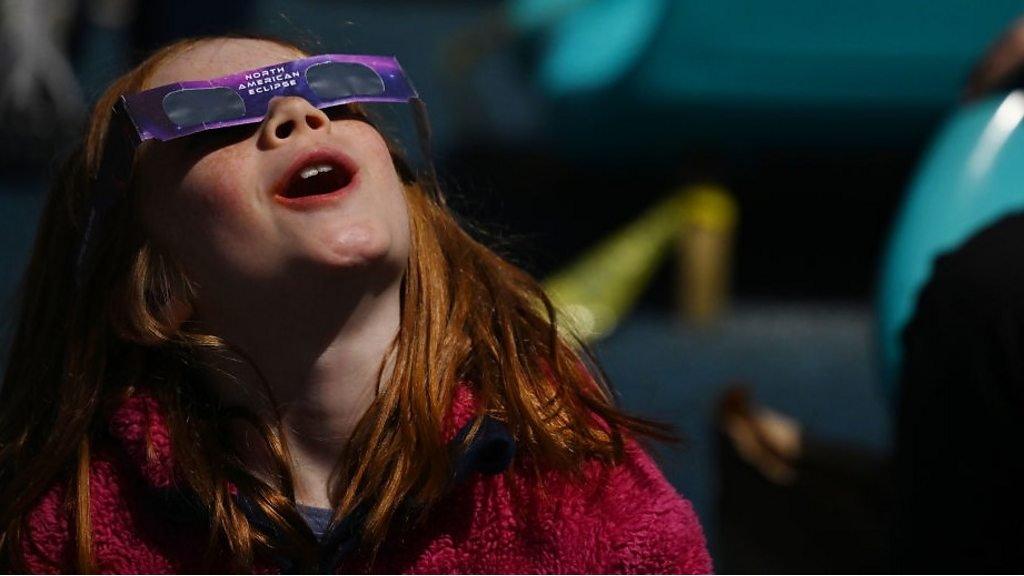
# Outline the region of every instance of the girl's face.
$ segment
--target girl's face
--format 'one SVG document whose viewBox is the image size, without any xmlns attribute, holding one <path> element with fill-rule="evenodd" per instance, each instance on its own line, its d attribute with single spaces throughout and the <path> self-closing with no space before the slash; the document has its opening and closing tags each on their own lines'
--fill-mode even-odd
<svg viewBox="0 0 1024 576">
<path fill-rule="evenodd" d="M 410 238 L 405 191 L 383 138 L 371 125 L 341 111 L 328 115 L 297 96 L 274 98 L 261 124 L 206 132 L 169 142 L 143 146 L 136 169 L 143 223 L 154 242 L 176 259 L 199 288 L 199 298 L 225 301 L 267 285 L 293 286 L 312 271 L 358 273 L 347 277 L 402 278 L 409 252 Z M 225 39 L 203 42 L 171 58 L 156 69 L 144 89 L 180 81 L 213 78 L 305 56 L 275 43 L 257 40 Z"/>
</svg>

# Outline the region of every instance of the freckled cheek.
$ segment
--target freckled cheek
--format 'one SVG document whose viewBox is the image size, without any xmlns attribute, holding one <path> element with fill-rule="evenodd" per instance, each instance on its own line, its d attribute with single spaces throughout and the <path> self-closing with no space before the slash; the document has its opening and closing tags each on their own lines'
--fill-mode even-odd
<svg viewBox="0 0 1024 576">
<path fill-rule="evenodd" d="M 383 189 L 376 195 L 375 200 L 385 215 L 395 239 L 408 245 L 409 237 L 408 206 L 406 196 L 405 186 L 397 172 L 390 154 L 385 145 L 381 142 L 380 149 L 376 151 L 375 172 L 379 182 L 383 183 Z"/>
<path fill-rule="evenodd" d="M 233 228 L 245 225 L 256 217 L 255 191 L 251 189 L 252 185 L 239 176 L 245 173 L 233 163 L 226 162 L 218 166 L 211 164 L 196 167 L 182 182 L 181 191 L 182 207 L 187 214 L 189 220 L 205 228 L 212 227 L 216 229 Z"/>
<path fill-rule="evenodd" d="M 172 192 L 173 197 L 163 204 L 174 232 L 175 241 L 184 258 L 197 264 L 236 258 L 241 248 L 252 245 L 255 239 L 266 235 L 261 233 L 262 224 L 252 184 L 238 177 L 239 173 L 228 164 L 219 170 L 202 169 L 198 166 L 183 179 L 178 189 Z"/>
<path fill-rule="evenodd" d="M 200 188 L 186 188 L 186 207 L 191 213 L 192 218 L 199 221 L 225 222 L 234 219 L 238 214 L 246 209 L 246 204 L 231 186 L 223 185 L 227 183 L 220 182 L 212 186 L 208 184 Z"/>
<path fill-rule="evenodd" d="M 387 194 L 377 195 L 376 200 L 386 205 L 391 210 L 399 209 L 404 211 L 405 207 L 404 185 L 401 180 L 387 146 L 379 135 L 374 130 L 373 137 L 365 139 L 371 143 L 367 150 L 368 166 L 373 181 L 379 183 L 387 188 Z M 400 207 L 395 205 L 400 203 Z"/>
</svg>

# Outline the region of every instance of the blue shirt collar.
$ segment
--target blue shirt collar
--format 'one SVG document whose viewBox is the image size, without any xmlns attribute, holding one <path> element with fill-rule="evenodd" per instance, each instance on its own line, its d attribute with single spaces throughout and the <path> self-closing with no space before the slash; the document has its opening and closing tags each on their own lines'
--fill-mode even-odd
<svg viewBox="0 0 1024 576">
<path fill-rule="evenodd" d="M 490 416 L 484 416 L 478 431 L 468 445 L 463 445 L 472 428 L 472 420 L 461 428 L 449 445 L 454 454 L 452 482 L 452 489 L 458 489 L 475 471 L 485 475 L 496 475 L 506 470 L 511 464 L 516 452 L 516 444 L 506 425 Z M 340 522 L 328 528 L 321 540 L 321 558 L 318 569 L 322 573 L 333 573 L 340 562 L 354 551 L 358 543 L 361 529 L 368 506 L 364 505 L 358 507 Z M 273 538 L 277 536 L 277 529 L 254 503 L 240 493 L 235 499 L 251 523 Z M 274 560 L 283 573 L 293 573 L 296 568 L 291 560 L 278 555 Z"/>
</svg>

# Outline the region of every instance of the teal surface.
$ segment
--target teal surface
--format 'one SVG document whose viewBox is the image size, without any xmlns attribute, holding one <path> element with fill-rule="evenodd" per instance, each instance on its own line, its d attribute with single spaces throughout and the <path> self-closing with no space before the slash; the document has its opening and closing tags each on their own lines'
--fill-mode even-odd
<svg viewBox="0 0 1024 576">
<path fill-rule="evenodd" d="M 748 389 L 755 402 L 797 419 L 806 438 L 836 446 L 854 446 L 885 456 L 892 448 L 891 424 L 878 383 L 871 342 L 871 313 L 868 307 L 822 304 L 740 303 L 710 329 L 681 326 L 661 314 L 642 310 L 628 318 L 618 330 L 594 347 L 626 410 L 673 425 L 685 440 L 683 446 L 660 446 L 658 452 L 661 469 L 677 489 L 691 499 L 705 527 L 715 555 L 717 524 L 715 500 L 717 491 L 715 444 L 717 406 L 727 388 L 738 385 Z"/>
<path fill-rule="evenodd" d="M 532 79 L 554 105 L 549 124 L 561 147 L 584 157 L 672 163 L 694 146 L 724 150 L 776 147 L 897 149 L 920 146 L 942 115 L 956 105 L 969 71 L 985 50 L 1021 13 L 1024 5 L 1016 1 L 900 1 L 862 0 L 763 2 L 759 0 L 675 0 L 667 2 L 607 0 L 559 1 L 548 15 Z M 523 22 L 537 26 L 537 0 L 514 0 L 509 5 L 531 5 Z"/>
<path fill-rule="evenodd" d="M 919 292 L 930 276 L 935 258 L 966 240 L 969 236 L 1010 212 L 1024 208 L 1024 137 L 1021 131 L 1021 122 L 1024 117 L 1024 92 L 1018 91 L 964 108 L 948 121 L 922 162 L 895 223 L 889 245 L 882 264 L 878 297 L 878 311 L 883 364 L 888 390 L 892 390 L 898 373 L 902 351 L 900 336 L 903 328 L 914 312 Z"/>
<path fill-rule="evenodd" d="M 539 3 L 535 0 L 512 1 L 509 11 L 523 27 L 535 26 L 546 15 L 539 6 L 546 6 L 551 38 L 541 66 L 541 78 L 553 94 L 604 87 L 630 70 L 623 65 L 628 59 L 637 71 L 632 87 L 651 100 L 703 99 L 779 100 L 809 103 L 895 103 L 948 102 L 956 96 L 970 62 L 1023 10 L 1020 2 L 1000 0 L 982 2 L 861 0 L 764 2 L 757 0 L 678 0 L 671 2 L 652 0 L 600 0 Z M 582 82 L 580 78 L 601 76 L 608 83 Z M 618 72 L 601 75 L 601 69 Z"/>
</svg>

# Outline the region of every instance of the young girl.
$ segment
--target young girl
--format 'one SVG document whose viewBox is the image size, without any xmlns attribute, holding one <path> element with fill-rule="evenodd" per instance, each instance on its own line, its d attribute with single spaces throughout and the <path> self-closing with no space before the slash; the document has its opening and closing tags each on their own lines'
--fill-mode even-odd
<svg viewBox="0 0 1024 576">
<path fill-rule="evenodd" d="M 44 208 L 0 400 L 0 555 L 7 570 L 41 572 L 345 571 L 459 573 L 579 572 L 707 572 L 712 569 L 698 519 L 635 441 L 638 436 L 664 437 L 662 428 L 618 411 L 581 347 L 556 327 L 554 311 L 537 282 L 466 235 L 447 209 L 434 180 L 371 125 L 365 112 L 380 101 L 414 101 L 415 94 L 392 59 L 333 55 L 313 58 L 287 43 L 257 39 L 218 38 L 182 41 L 161 50 L 115 82 L 99 100 L 83 144 L 65 165 Z"/>
</svg>

